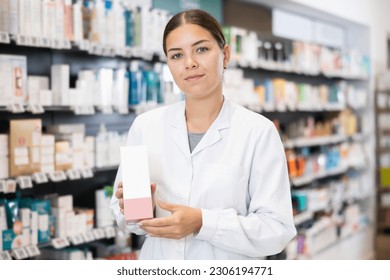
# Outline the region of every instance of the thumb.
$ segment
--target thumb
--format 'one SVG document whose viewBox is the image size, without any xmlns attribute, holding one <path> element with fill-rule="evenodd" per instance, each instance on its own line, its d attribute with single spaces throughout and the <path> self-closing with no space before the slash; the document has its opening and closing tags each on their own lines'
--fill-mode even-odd
<svg viewBox="0 0 390 280">
<path fill-rule="evenodd" d="M 156 183 L 151 183 L 151 189 L 152 195 L 154 195 L 156 191 Z"/>
<path fill-rule="evenodd" d="M 167 202 L 161 201 L 163 200 L 158 199 L 157 202 L 158 206 L 162 209 L 166 210 L 172 213 L 176 212 L 178 209 L 178 205 L 169 203 Z"/>
</svg>

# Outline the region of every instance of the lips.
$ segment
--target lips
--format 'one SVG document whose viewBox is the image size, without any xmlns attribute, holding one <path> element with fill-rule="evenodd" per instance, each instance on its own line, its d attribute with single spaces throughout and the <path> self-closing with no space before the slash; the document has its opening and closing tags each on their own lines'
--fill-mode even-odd
<svg viewBox="0 0 390 280">
<path fill-rule="evenodd" d="M 187 77 L 184 79 L 187 81 L 195 81 L 199 79 L 205 75 L 192 75 Z"/>
</svg>

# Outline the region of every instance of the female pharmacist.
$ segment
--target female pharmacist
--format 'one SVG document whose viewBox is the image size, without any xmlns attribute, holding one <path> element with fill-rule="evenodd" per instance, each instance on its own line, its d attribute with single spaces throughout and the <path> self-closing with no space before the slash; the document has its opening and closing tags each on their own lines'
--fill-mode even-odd
<svg viewBox="0 0 390 280">
<path fill-rule="evenodd" d="M 123 213 L 122 171 L 120 166 L 115 183 L 115 192 L 110 203 L 119 226 L 137 234 L 147 234 L 140 255 L 140 259 L 249 259 L 276 254 L 282 251 L 296 233 L 293 220 L 289 181 L 284 150 L 277 131 L 272 122 L 260 115 L 230 102 L 223 97 L 223 74 L 229 62 L 230 51 L 218 22 L 209 14 L 200 10 L 189 10 L 175 15 L 166 26 L 163 37 L 163 48 L 167 58 L 167 63 L 176 83 L 185 95 L 185 101 L 180 102 L 139 115 L 129 129 L 127 145 L 147 145 L 152 194 L 156 198 L 154 219 L 145 220 L 133 225 L 126 225 Z"/>
</svg>

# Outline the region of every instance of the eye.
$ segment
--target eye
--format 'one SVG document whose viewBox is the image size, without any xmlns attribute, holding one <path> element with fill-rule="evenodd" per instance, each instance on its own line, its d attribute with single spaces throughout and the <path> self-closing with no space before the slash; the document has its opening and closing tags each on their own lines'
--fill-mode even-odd
<svg viewBox="0 0 390 280">
<path fill-rule="evenodd" d="M 203 53 L 209 50 L 208 49 L 207 47 L 200 47 L 195 51 L 198 53 Z"/>
<path fill-rule="evenodd" d="M 169 57 L 173 60 L 181 58 L 183 55 L 180 53 L 176 53 L 172 55 Z"/>
</svg>

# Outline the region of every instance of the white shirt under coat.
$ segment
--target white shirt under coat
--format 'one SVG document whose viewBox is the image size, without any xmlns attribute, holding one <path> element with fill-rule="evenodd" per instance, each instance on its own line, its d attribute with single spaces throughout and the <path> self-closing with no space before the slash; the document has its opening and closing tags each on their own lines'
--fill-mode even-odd
<svg viewBox="0 0 390 280">
<path fill-rule="evenodd" d="M 180 102 L 161 108 L 149 111 L 137 117 L 129 130 L 127 145 L 137 145 L 142 144 L 147 146 L 151 181 L 157 184 L 156 197 L 166 202 L 200 208 L 202 212 L 202 226 L 198 234 L 188 236 L 179 240 L 151 237 L 147 237 L 141 250 L 140 259 L 252 259 L 276 254 L 282 251 L 289 242 L 296 234 L 292 213 L 292 207 L 289 181 L 284 149 L 277 131 L 272 122 L 261 115 L 248 110 L 225 99 L 223 106 L 218 116 L 191 154 L 190 154 L 185 116 L 185 101 Z M 111 205 L 119 227 L 128 229 L 137 234 L 146 234 L 136 225 L 126 225 L 124 217 L 120 212 L 117 197 L 113 195 Z M 172 213 L 156 207 L 156 217 L 168 216 Z M 114 194 L 121 179 L 122 171 L 119 167 L 114 186 Z"/>
</svg>

